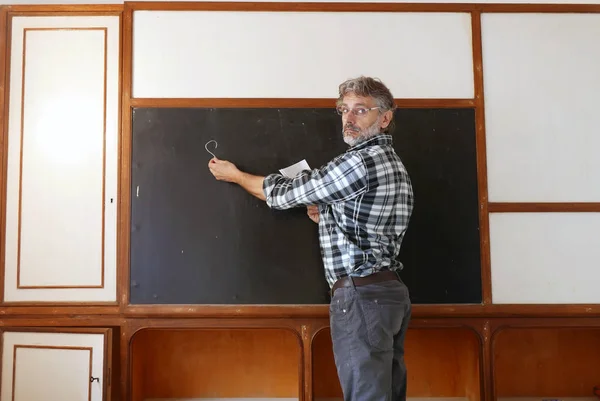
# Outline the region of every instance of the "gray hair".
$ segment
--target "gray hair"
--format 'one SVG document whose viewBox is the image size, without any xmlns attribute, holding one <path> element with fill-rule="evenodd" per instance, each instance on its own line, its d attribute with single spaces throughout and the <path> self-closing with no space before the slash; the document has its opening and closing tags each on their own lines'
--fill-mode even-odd
<svg viewBox="0 0 600 401">
<path fill-rule="evenodd" d="M 360 77 L 349 79 L 339 85 L 339 96 L 337 100 L 337 106 L 341 105 L 343 99 L 347 94 L 352 93 L 357 96 L 374 98 L 378 107 L 380 107 L 379 114 L 382 114 L 390 109 L 393 113 L 397 107 L 394 101 L 394 98 L 389 89 L 382 83 L 380 79 L 370 77 L 360 76 Z M 390 123 L 382 132 L 391 133 L 394 128 L 394 120 L 393 117 Z"/>
</svg>

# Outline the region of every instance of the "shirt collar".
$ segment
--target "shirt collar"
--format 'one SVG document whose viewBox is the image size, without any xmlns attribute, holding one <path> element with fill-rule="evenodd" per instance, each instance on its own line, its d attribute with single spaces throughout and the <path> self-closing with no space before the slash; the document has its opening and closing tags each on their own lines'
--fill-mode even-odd
<svg viewBox="0 0 600 401">
<path fill-rule="evenodd" d="M 385 133 L 380 133 L 366 140 L 362 141 L 351 147 L 347 151 L 347 152 L 361 149 L 365 148 L 369 146 L 382 145 L 393 145 L 392 135 Z"/>
</svg>

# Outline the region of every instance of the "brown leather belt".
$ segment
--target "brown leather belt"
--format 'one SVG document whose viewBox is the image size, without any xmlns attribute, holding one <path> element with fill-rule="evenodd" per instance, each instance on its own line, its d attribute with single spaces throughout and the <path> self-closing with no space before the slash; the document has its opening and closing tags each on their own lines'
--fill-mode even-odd
<svg viewBox="0 0 600 401">
<path fill-rule="evenodd" d="M 347 276 L 340 279 L 335 282 L 332 288 L 331 293 L 333 295 L 336 289 L 343 287 L 347 287 L 367 285 L 385 281 L 399 280 L 397 273 L 393 271 L 382 271 L 363 277 L 352 277 Z"/>
</svg>

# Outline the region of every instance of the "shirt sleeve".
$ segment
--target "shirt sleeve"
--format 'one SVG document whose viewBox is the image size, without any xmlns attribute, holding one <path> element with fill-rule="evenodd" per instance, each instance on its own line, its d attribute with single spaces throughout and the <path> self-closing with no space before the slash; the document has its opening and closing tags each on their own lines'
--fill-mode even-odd
<svg viewBox="0 0 600 401">
<path fill-rule="evenodd" d="M 286 209 L 306 205 L 316 205 L 339 202 L 351 199 L 365 192 L 367 187 L 367 170 L 363 158 L 357 153 L 346 153 L 335 159 L 319 169 L 306 170 L 291 178 L 284 177 L 280 174 L 271 174 L 264 178 L 263 189 L 268 207 L 276 209 Z"/>
</svg>

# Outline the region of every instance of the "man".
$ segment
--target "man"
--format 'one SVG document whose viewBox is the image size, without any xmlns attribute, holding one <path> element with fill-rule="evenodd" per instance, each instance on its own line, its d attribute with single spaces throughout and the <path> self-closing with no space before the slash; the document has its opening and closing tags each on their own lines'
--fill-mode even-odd
<svg viewBox="0 0 600 401">
<path fill-rule="evenodd" d="M 302 172 L 292 179 L 274 173 L 265 177 L 251 175 L 241 171 L 232 163 L 214 158 L 209 163 L 209 168 L 216 179 L 238 184 L 251 194 L 266 202 L 269 207 L 279 209 L 307 206 L 307 214 L 318 226 L 320 242 L 326 278 L 332 289 L 330 309 L 330 327 L 335 361 L 345 401 L 374 401 L 405 400 L 407 375 L 404 359 L 404 340 L 411 313 L 411 304 L 408 290 L 397 274 L 403 265 L 396 260 L 413 208 L 413 194 L 410 179 L 400 159 L 394 151 L 390 133 L 393 126 L 394 99 L 387 87 L 377 79 L 361 77 L 340 84 L 337 108 L 342 117 L 344 141 L 349 145 L 349 149 L 321 168 Z"/>
</svg>

